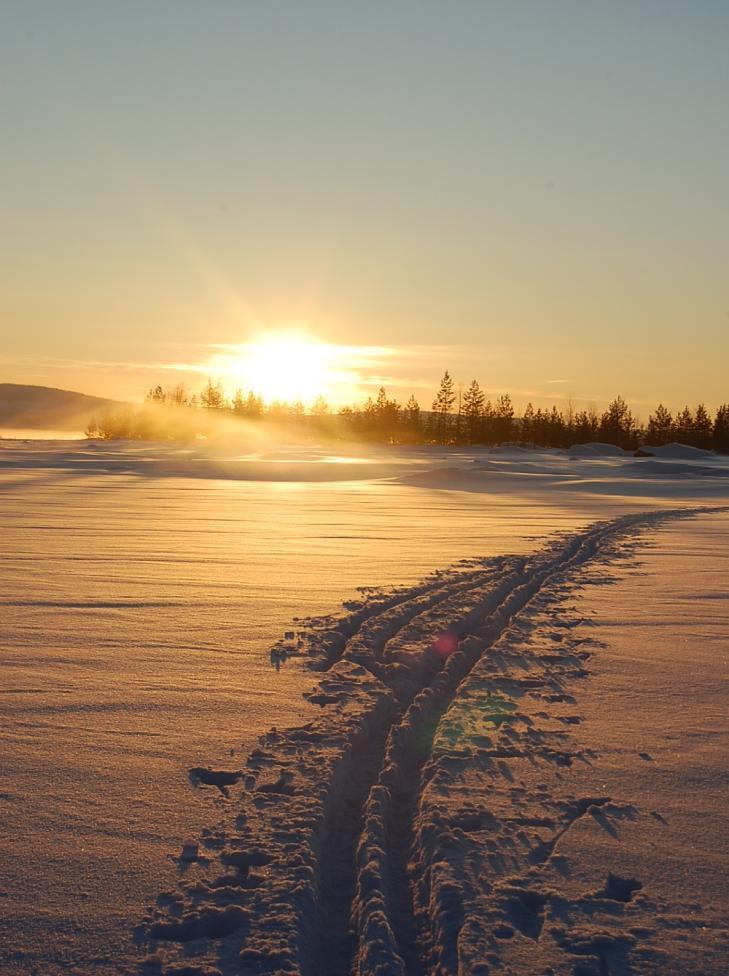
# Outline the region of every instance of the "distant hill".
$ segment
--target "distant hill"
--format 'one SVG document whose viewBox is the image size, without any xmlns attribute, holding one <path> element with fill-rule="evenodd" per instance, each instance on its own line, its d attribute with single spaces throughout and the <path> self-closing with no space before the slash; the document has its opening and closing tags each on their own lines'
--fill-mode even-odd
<svg viewBox="0 0 729 976">
<path fill-rule="evenodd" d="M 84 429 L 92 417 L 96 416 L 108 409 L 119 406 L 119 402 L 76 392 L 40 386 L 6 383 L 0 383 L 0 427 L 38 429 L 51 429 L 75 431 Z"/>
</svg>

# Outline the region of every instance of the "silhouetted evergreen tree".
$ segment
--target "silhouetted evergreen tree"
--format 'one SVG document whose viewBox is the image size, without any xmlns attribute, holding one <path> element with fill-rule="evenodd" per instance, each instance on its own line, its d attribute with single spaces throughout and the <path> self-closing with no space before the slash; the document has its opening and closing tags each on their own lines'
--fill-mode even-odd
<svg viewBox="0 0 729 976">
<path fill-rule="evenodd" d="M 533 441 L 537 446 L 546 447 L 550 446 L 549 425 L 549 417 L 546 411 L 538 407 L 534 414 L 532 424 L 532 429 Z"/>
<path fill-rule="evenodd" d="M 408 443 L 416 443 L 420 441 L 422 436 L 421 417 L 421 410 L 418 401 L 412 393 L 403 411 L 403 418 L 404 440 Z"/>
<path fill-rule="evenodd" d="M 698 404 L 694 414 L 693 427 L 693 440 L 694 446 L 703 449 L 711 449 L 712 443 L 713 423 L 703 403 Z"/>
<path fill-rule="evenodd" d="M 520 438 L 521 443 L 526 444 L 534 443 L 534 424 L 535 412 L 532 403 L 528 402 L 521 420 L 520 427 Z"/>
<path fill-rule="evenodd" d="M 509 394 L 502 394 L 497 400 L 494 409 L 493 420 L 494 442 L 498 444 L 511 440 L 514 411 L 512 402 Z"/>
<path fill-rule="evenodd" d="M 729 453 L 729 404 L 725 403 L 718 408 L 714 420 L 712 441 L 714 449 L 723 453 Z"/>
<path fill-rule="evenodd" d="M 433 438 L 437 443 L 445 444 L 449 442 L 451 430 L 451 411 L 456 399 L 453 381 L 447 369 L 440 383 L 439 389 L 432 406 L 432 423 L 431 427 Z"/>
<path fill-rule="evenodd" d="M 480 443 L 482 432 L 482 422 L 485 396 L 477 381 L 473 379 L 463 394 L 462 407 L 462 412 L 464 420 L 464 438 L 467 443 L 473 444 Z"/>
<path fill-rule="evenodd" d="M 593 442 L 597 440 L 600 425 L 598 416 L 594 409 L 590 409 L 577 412 L 574 417 L 573 430 L 573 441 L 577 444 L 583 444 Z"/>
<path fill-rule="evenodd" d="M 462 444 L 466 442 L 466 438 L 465 419 L 463 415 L 463 392 L 461 386 L 459 385 L 456 397 L 456 410 L 451 419 L 451 431 L 450 442 L 456 444 Z"/>
<path fill-rule="evenodd" d="M 693 438 L 694 424 L 694 418 L 691 410 L 687 404 L 681 412 L 676 416 L 674 426 L 674 438 L 683 443 L 691 443 Z"/>
<path fill-rule="evenodd" d="M 666 444 L 672 441 L 673 437 L 673 417 L 669 410 L 660 403 L 654 413 L 649 416 L 646 432 L 646 436 L 649 444 L 659 446 Z"/>
<path fill-rule="evenodd" d="M 555 447 L 564 447 L 569 446 L 567 442 L 567 427 L 563 416 L 556 406 L 553 406 L 547 419 L 548 435 L 549 445 Z"/>
<path fill-rule="evenodd" d="M 480 432 L 479 437 L 479 442 L 488 445 L 492 445 L 496 442 L 495 419 L 495 411 L 490 399 L 486 399 L 481 412 L 481 417 L 479 427 Z"/>
<path fill-rule="evenodd" d="M 385 388 L 380 386 L 376 400 L 368 399 L 365 409 L 365 431 L 368 437 L 377 441 L 393 443 L 397 442 L 401 406 L 393 399 L 388 399 Z"/>
<path fill-rule="evenodd" d="M 625 401 L 622 397 L 618 396 L 611 402 L 601 418 L 599 435 L 601 440 L 611 443 L 626 449 L 636 446 L 638 433 L 634 418 Z"/>
</svg>

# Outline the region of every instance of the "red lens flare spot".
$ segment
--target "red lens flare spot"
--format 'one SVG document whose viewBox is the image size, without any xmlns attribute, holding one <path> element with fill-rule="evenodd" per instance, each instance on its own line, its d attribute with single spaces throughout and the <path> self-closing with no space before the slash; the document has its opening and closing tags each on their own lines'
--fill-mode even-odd
<svg viewBox="0 0 729 976">
<path fill-rule="evenodd" d="M 439 635 L 433 643 L 432 646 L 435 652 L 442 658 L 446 658 L 458 649 L 458 638 L 455 634 L 446 631 Z"/>
</svg>

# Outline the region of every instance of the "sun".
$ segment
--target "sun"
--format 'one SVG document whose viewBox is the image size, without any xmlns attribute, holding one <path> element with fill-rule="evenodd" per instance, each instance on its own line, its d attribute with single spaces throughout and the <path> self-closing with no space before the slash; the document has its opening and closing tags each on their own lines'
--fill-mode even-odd
<svg viewBox="0 0 729 976">
<path fill-rule="evenodd" d="M 326 395 L 329 382 L 328 369 L 329 357 L 329 346 L 301 333 L 282 332 L 265 335 L 240 347 L 229 365 L 229 373 L 233 382 L 244 389 L 253 391 L 267 402 L 280 401 L 312 403 L 319 395 Z"/>
</svg>

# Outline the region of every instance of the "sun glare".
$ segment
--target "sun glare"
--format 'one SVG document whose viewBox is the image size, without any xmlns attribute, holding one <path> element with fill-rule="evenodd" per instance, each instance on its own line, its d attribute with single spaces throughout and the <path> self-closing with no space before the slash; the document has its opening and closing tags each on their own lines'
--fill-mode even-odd
<svg viewBox="0 0 729 976">
<path fill-rule="evenodd" d="M 245 389 L 254 391 L 268 402 L 277 400 L 293 402 L 299 400 L 308 404 L 320 395 L 327 395 L 330 377 L 328 376 L 329 346 L 314 339 L 300 334 L 280 333 L 262 337 L 242 347 L 229 367 L 231 378 L 235 383 Z"/>
</svg>

